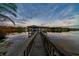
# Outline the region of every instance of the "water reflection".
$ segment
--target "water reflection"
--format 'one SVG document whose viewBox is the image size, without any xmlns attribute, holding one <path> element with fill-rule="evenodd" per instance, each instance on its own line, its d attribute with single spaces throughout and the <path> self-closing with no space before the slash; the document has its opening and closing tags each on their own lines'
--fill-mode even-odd
<svg viewBox="0 0 79 59">
<path fill-rule="evenodd" d="M 79 46 L 78 48 L 79 44 L 79 31 L 75 31 L 73 32 L 72 30 L 71 32 L 67 32 L 57 33 L 48 33 L 48 36 L 51 41 L 61 47 L 63 47 L 63 49 L 75 55 L 79 55 Z"/>
</svg>

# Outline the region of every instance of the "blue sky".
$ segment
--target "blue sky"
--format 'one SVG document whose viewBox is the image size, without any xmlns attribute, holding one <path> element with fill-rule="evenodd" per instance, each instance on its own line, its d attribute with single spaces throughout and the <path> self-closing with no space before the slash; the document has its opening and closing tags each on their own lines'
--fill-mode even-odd
<svg viewBox="0 0 79 59">
<path fill-rule="evenodd" d="M 16 20 L 14 20 L 18 22 L 16 23 L 20 25 L 22 24 L 23 26 L 32 25 L 37 25 L 52 26 L 68 26 L 79 25 L 78 21 L 79 23 L 79 4 L 68 4 L 64 3 L 66 4 L 62 3 L 64 4 L 59 3 L 61 4 L 49 3 L 50 4 L 46 3 L 42 3 L 38 4 L 37 2 L 37 4 L 33 3 L 27 3 L 23 4 L 19 3 L 21 4 L 16 4 L 17 6 L 17 13 L 18 15 Z"/>
</svg>

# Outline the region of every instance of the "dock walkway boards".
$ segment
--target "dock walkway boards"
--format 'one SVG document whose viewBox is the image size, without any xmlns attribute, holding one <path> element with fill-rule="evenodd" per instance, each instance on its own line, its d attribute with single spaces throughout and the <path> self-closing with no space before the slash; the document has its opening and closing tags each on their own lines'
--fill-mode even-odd
<svg viewBox="0 0 79 59">
<path fill-rule="evenodd" d="M 34 40 L 32 48 L 30 52 L 30 56 L 47 56 L 47 53 L 43 43 L 43 41 L 39 32 Z"/>
</svg>

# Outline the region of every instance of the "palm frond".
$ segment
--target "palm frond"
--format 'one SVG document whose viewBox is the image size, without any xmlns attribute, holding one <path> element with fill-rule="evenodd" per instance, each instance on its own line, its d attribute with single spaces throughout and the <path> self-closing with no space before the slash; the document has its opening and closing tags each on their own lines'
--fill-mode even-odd
<svg viewBox="0 0 79 59">
<path fill-rule="evenodd" d="M 0 15 L 2 17 L 4 17 L 10 20 L 13 24 L 15 27 L 15 22 L 9 17 L 5 15 L 1 14 Z M 5 21 L 5 20 L 4 19 L 4 21 Z"/>
<path fill-rule="evenodd" d="M 17 9 L 16 4 L 12 3 L 0 3 L 0 16 L 8 18 L 15 26 L 15 22 L 8 16 L 1 14 L 1 12 L 5 12 L 5 11 L 11 14 L 16 17 L 16 7 Z M 5 20 L 4 19 L 4 21 L 5 21 Z"/>
<path fill-rule="evenodd" d="M 16 7 L 17 9 L 16 4 L 6 3 L 1 3 L 0 6 L 0 12 L 2 12 L 7 11 L 7 12 L 12 14 L 12 15 L 16 16 Z"/>
</svg>

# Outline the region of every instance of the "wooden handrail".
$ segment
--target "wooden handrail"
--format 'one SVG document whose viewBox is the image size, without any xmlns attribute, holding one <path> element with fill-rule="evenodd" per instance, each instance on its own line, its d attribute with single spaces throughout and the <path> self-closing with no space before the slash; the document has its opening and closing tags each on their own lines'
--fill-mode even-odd
<svg viewBox="0 0 79 59">
<path fill-rule="evenodd" d="M 36 38 L 37 32 L 35 32 L 33 36 L 29 39 L 28 45 L 25 50 L 24 52 L 25 53 L 23 54 L 28 56 L 32 47 L 34 40 L 35 36 Z"/>
<path fill-rule="evenodd" d="M 51 55 L 49 56 L 54 55 L 67 56 L 72 56 L 72 54 L 67 51 L 64 50 L 63 47 L 61 47 L 50 41 L 48 37 L 42 32 L 41 31 L 42 38 L 43 37 L 45 46 L 47 49 L 49 55 Z"/>
</svg>

